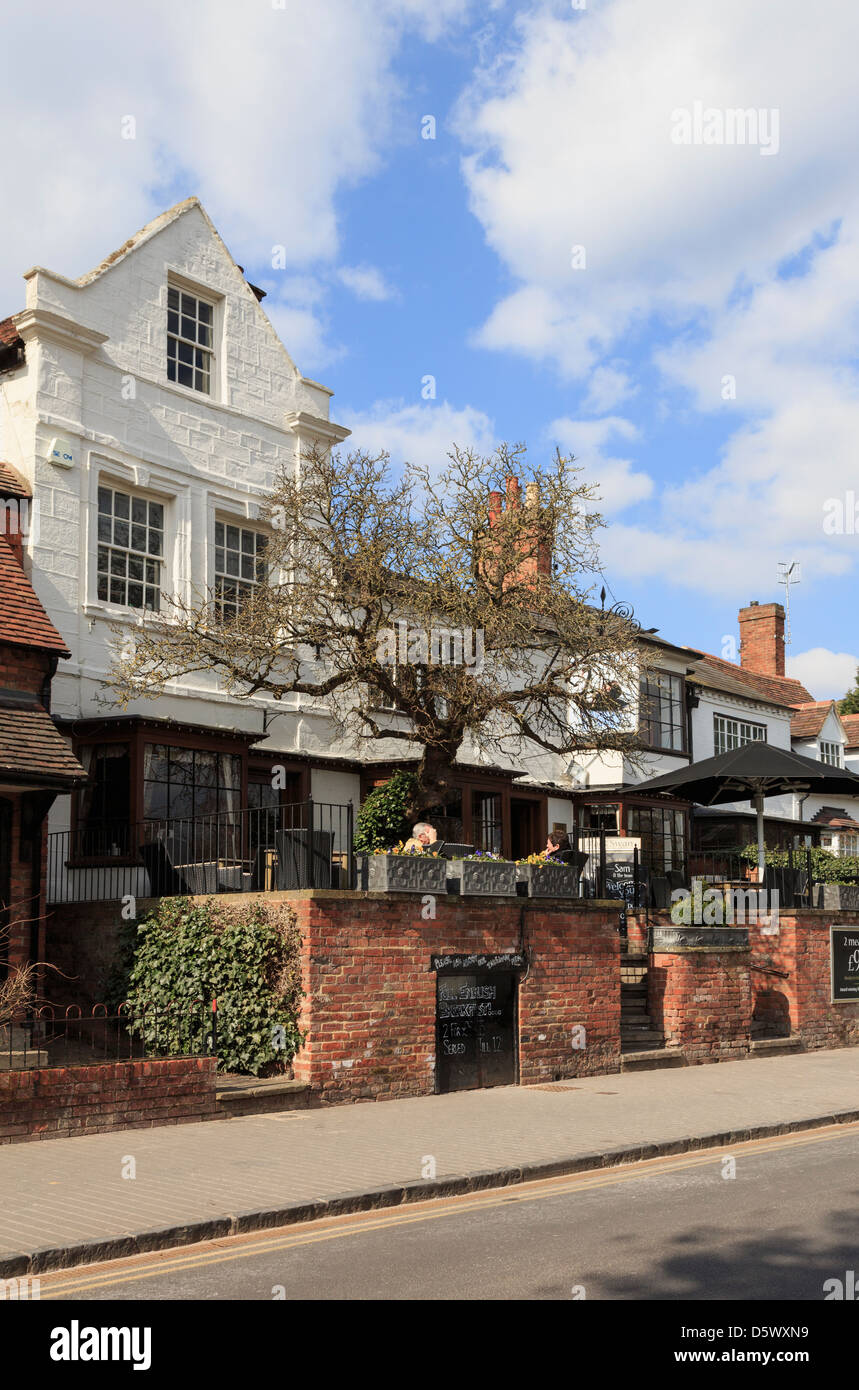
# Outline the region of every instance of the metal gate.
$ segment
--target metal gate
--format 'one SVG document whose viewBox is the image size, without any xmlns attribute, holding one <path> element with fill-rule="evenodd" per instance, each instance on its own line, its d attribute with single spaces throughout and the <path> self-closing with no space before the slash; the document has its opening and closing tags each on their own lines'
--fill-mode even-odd
<svg viewBox="0 0 859 1390">
<path fill-rule="evenodd" d="M 437 1091 L 442 1093 L 461 1090 L 515 1084 L 518 1079 L 517 1016 L 517 971 L 525 966 L 523 958 L 517 955 L 434 958 L 433 967 L 437 972 L 437 1058 L 436 1075 Z"/>
</svg>

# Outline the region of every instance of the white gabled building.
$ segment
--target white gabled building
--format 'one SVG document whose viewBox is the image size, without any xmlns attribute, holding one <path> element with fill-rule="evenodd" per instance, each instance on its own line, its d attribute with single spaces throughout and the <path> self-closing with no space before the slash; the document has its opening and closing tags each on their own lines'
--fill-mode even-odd
<svg viewBox="0 0 859 1390">
<path fill-rule="evenodd" d="M 330 390 L 300 374 L 261 307 L 262 294 L 247 282 L 197 198 L 190 198 L 157 218 L 79 280 L 39 267 L 26 272 L 26 306 L 0 325 L 0 418 L 3 456 L 31 484 L 35 504 L 27 560 L 37 594 L 74 655 L 54 682 L 53 712 L 90 773 L 90 787 L 74 809 L 76 829 L 108 817 L 133 825 L 149 816 L 209 814 L 263 801 L 271 795 L 271 763 L 283 764 L 293 798 L 358 803 L 359 783 L 355 772 L 331 766 L 332 732 L 322 714 L 297 697 L 274 708 L 270 700 L 231 700 L 203 675 L 175 681 L 157 703 L 139 702 L 123 713 L 100 703 L 114 625 L 132 629 L 168 590 L 188 597 L 219 585 L 228 599 L 236 586 L 254 582 L 254 559 L 264 530 L 258 522 L 260 501 L 282 468 L 294 468 L 307 447 L 338 445 L 350 432 L 329 419 Z M 51 828 L 69 823 L 69 798 Z"/>
</svg>

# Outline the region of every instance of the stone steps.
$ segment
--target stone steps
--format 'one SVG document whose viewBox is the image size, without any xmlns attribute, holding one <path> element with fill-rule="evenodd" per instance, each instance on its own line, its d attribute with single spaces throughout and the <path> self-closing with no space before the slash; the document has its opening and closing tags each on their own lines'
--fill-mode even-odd
<svg viewBox="0 0 859 1390">
<path fill-rule="evenodd" d="M 282 1076 L 263 1078 L 236 1075 L 219 1077 L 216 1088 L 216 1101 L 224 1117 L 288 1111 L 307 1108 L 312 1099 L 309 1084 Z"/>
<path fill-rule="evenodd" d="M 621 1013 L 620 1030 L 621 1052 L 623 1057 L 652 1056 L 664 1051 L 664 1034 L 654 1028 L 647 1006 L 647 958 L 638 958 L 638 960 L 622 962 L 621 973 Z"/>
<path fill-rule="evenodd" d="M 765 1056 L 782 1055 L 804 1051 L 801 1039 L 797 1037 L 789 1037 L 775 1038 L 757 1037 L 753 1035 L 751 1041 L 750 1056 Z"/>
<path fill-rule="evenodd" d="M 682 1050 L 674 1049 L 657 1048 L 623 1053 L 621 1057 L 621 1072 L 658 1069 L 678 1067 L 687 1065 Z"/>
</svg>

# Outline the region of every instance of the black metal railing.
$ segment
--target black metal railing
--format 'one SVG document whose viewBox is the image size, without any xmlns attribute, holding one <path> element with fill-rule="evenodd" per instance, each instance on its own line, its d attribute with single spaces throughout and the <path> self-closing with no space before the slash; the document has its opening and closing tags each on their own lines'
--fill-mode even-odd
<svg viewBox="0 0 859 1390">
<path fill-rule="evenodd" d="M 48 903 L 106 901 L 129 896 L 152 897 L 313 888 L 351 888 L 355 882 L 353 843 L 353 806 L 308 800 L 276 807 L 248 808 L 211 815 L 127 822 L 109 822 L 47 835 L 47 899 Z"/>
<path fill-rule="evenodd" d="M 218 1054 L 218 1011 L 216 1001 L 202 999 L 169 1006 L 148 1007 L 124 1004 L 114 1011 L 99 1003 L 86 1010 L 77 1005 L 64 1006 L 46 1003 L 23 1008 L 13 1021 L 0 1026 L 0 1070 L 31 1070 L 44 1067 L 84 1066 L 157 1057 L 200 1057 Z"/>
</svg>

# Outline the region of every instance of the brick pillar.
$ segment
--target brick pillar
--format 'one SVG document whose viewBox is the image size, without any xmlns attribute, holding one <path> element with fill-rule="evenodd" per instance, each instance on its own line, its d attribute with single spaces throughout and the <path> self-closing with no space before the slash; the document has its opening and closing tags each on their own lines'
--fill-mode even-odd
<svg viewBox="0 0 859 1390">
<path fill-rule="evenodd" d="M 682 1049 L 688 1063 L 698 1063 L 745 1057 L 749 1052 L 752 1005 L 748 950 L 690 948 L 673 952 L 653 952 L 648 973 L 648 1009 L 653 1025 L 664 1033 L 666 1046 Z"/>
</svg>

